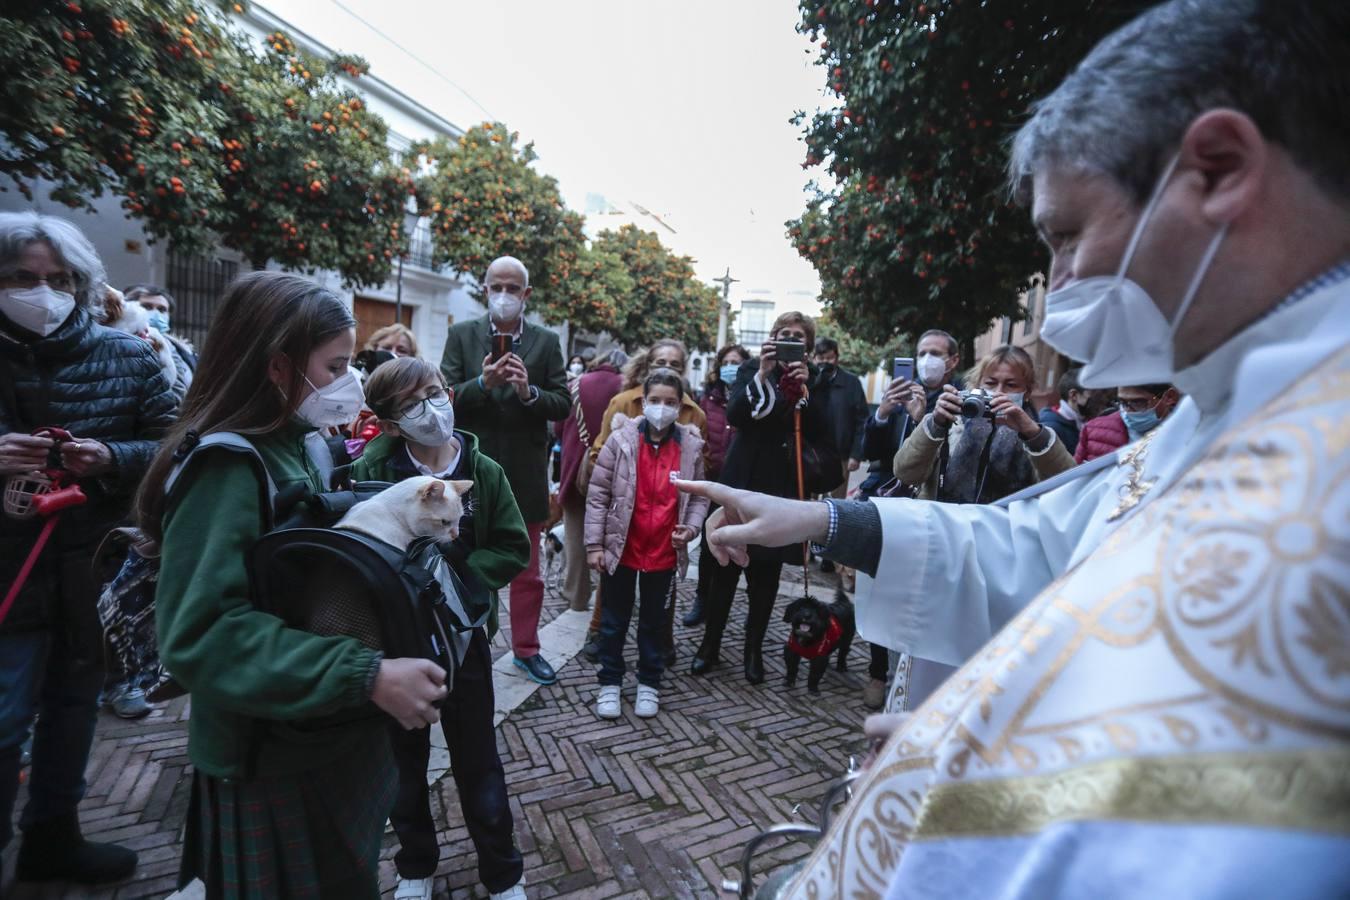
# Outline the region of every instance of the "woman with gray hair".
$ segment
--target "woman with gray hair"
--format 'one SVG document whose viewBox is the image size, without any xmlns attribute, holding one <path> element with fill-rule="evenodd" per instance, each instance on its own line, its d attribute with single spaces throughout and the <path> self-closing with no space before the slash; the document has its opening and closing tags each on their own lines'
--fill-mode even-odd
<svg viewBox="0 0 1350 900">
<path fill-rule="evenodd" d="M 20 823 L 24 834 L 17 865 L 18 880 L 62 880 L 90 884 L 123 879 L 135 869 L 137 855 L 127 848 L 83 841 L 77 815 L 103 681 L 103 650 L 92 561 L 98 540 L 127 515 L 133 493 L 175 409 L 170 387 L 150 346 L 138 338 L 100 326 L 95 319 L 102 312 L 104 272 L 94 248 L 75 225 L 35 213 L 0 213 L 0 477 L 17 491 L 43 479 L 40 472 L 58 465 L 83 491 L 88 501 L 66 512 L 7 610 L 0 609 L 0 849 L 10 841 L 22 741 L 37 718 L 29 798 Z M 41 518 L 17 518 L 18 505 L 8 503 L 0 522 L 0 584 L 14 585 L 43 525 Z M 64 430 L 59 438 L 32 433 L 47 428 Z"/>
</svg>

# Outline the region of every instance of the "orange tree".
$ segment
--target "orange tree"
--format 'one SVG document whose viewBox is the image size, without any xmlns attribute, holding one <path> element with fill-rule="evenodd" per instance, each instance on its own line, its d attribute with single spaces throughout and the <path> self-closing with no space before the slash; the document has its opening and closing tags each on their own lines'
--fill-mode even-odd
<svg viewBox="0 0 1350 900">
<path fill-rule="evenodd" d="M 870 340 L 881 341 L 894 334 L 942 327 L 966 341 L 983 331 L 992 318 L 1017 314 L 1016 292 L 1046 260 L 1024 213 L 1008 202 L 1004 184 L 1004 142 L 1031 101 L 1051 90 L 1098 39 L 1149 4 L 1146 0 L 1085 0 L 1049 3 L 1038 0 L 800 0 L 801 31 L 820 47 L 818 59 L 835 102 L 812 115 L 798 114 L 807 147 L 806 167 L 826 165 L 834 185 L 815 189 L 801 218 L 788 223 L 789 237 L 820 273 L 823 294 L 841 326 Z"/>
<path fill-rule="evenodd" d="M 663 246 L 656 234 L 626 224 L 616 231 L 602 231 L 592 245 L 592 249 L 618 257 L 633 281 L 633 288 L 622 314 L 608 330 L 629 347 L 647 346 L 660 337 L 681 339 L 691 350 L 714 350 L 721 293 L 698 280 L 689 257 L 675 255 Z"/>
<path fill-rule="evenodd" d="M 537 171 L 533 165 L 537 157 L 532 144 L 517 145 L 518 135 L 497 122 L 475 125 L 457 140 L 441 140 L 416 146 L 413 151 L 427 169 L 420 186 L 432 225 L 434 260 L 479 279 L 494 258 L 507 255 L 520 259 L 528 268 L 533 289 L 531 308 L 549 322 L 566 322 L 585 330 L 603 330 L 617 317 L 625 284 L 613 263 L 586 251 L 582 216 L 565 208 L 556 180 Z"/>
<path fill-rule="evenodd" d="M 123 177 L 124 207 L 146 220 L 148 230 L 179 245 L 204 244 L 213 235 L 224 245 L 239 251 L 255 269 L 274 261 L 287 269 L 335 269 L 349 285 L 379 284 L 388 279 L 394 258 L 406 248 L 407 236 L 401 233 L 404 206 L 416 189 L 412 173 L 394 161 L 387 146 L 387 126 L 336 73 L 356 78 L 365 72 L 364 62 L 349 56 L 324 61 L 302 51 L 285 34 L 273 33 L 260 52 L 239 41 L 201 90 L 201 97 L 221 115 L 209 132 L 191 123 L 156 129 L 144 141 L 157 147 L 166 144 L 178 155 L 170 169 L 139 165 Z M 183 176 L 196 169 L 210 173 L 208 184 L 197 186 Z M 205 229 L 184 227 L 186 221 Z"/>
<path fill-rule="evenodd" d="M 122 175 L 140 168 L 175 173 L 186 192 L 209 193 L 210 174 L 180 166 L 181 154 L 168 143 L 151 140 L 160 132 L 209 132 L 223 121 L 223 112 L 201 98 L 199 87 L 212 81 L 222 53 L 230 53 L 230 40 L 218 17 L 202 12 L 191 0 L 148 0 L 141 2 L 14 0 L 6 3 L 0 37 L 0 169 L 30 200 L 35 179 L 51 181 L 53 198 L 72 207 L 86 206 Z"/>
</svg>

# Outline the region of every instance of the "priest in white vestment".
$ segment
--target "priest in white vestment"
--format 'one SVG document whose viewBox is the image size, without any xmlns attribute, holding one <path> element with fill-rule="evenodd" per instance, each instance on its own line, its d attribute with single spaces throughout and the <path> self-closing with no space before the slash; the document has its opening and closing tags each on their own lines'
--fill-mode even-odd
<svg viewBox="0 0 1350 900">
<path fill-rule="evenodd" d="M 1034 112 L 1012 147 L 1011 175 L 1053 257 L 1043 339 L 1083 362 L 1086 387 L 1173 381 L 1187 397 L 1163 425 L 1107 461 L 1079 468 L 993 508 L 900 500 L 801 503 L 703 484 L 683 484 L 724 506 L 709 522 L 713 552 L 738 558 L 748 543 L 775 546 L 809 538 L 821 554 L 875 576 L 860 583 L 857 610 L 862 637 L 961 668 L 892 734 L 791 887 L 791 897 L 1082 898 L 1350 898 L 1350 67 L 1350 4 L 1294 0 L 1176 0 L 1151 10 L 1107 39 Z"/>
</svg>

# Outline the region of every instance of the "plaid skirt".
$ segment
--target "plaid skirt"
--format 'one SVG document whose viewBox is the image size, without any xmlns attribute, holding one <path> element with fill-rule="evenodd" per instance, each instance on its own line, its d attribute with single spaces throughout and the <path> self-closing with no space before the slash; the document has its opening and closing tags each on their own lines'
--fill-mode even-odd
<svg viewBox="0 0 1350 900">
<path fill-rule="evenodd" d="M 210 900 L 252 900 L 256 898 L 379 898 L 378 861 L 384 826 L 396 796 L 398 777 L 385 727 L 373 729 L 358 751 L 336 761 L 294 775 L 235 780 L 194 773 L 179 882 L 182 887 L 199 877 Z"/>
</svg>

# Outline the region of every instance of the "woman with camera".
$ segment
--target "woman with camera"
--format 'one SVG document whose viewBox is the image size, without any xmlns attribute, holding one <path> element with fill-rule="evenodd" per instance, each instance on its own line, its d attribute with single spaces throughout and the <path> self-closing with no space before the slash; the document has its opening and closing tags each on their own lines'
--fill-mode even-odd
<svg viewBox="0 0 1350 900">
<path fill-rule="evenodd" d="M 758 360 L 744 361 L 727 393 L 726 424 L 735 429 L 721 468 L 719 481 L 727 485 L 782 497 L 798 497 L 794 431 L 794 410 L 800 408 L 804 447 L 826 448 L 827 440 L 819 402 L 814 402 L 809 384 L 814 375 L 805 360 L 814 347 L 815 324 L 800 312 L 785 312 L 776 319 Z M 715 566 L 706 598 L 707 622 L 704 637 L 691 667 L 691 674 L 702 675 L 717 665 L 724 630 L 742 570 L 745 574 L 749 604 L 745 625 L 744 671 L 747 681 L 756 685 L 765 679 L 761 649 L 776 599 L 783 562 L 801 560 L 800 544 L 785 548 L 751 548 L 747 565 Z M 835 456 L 827 465 L 830 471 L 842 475 L 842 467 Z M 716 564 L 710 553 L 701 558 L 699 566 Z"/>
<path fill-rule="evenodd" d="M 996 349 L 976 366 L 974 382 L 979 387 L 965 392 L 946 384 L 931 414 L 927 415 L 896 453 L 893 473 L 903 483 L 919 487 L 918 498 L 961 503 L 991 503 L 1074 466 L 1074 460 L 1054 432 L 1038 423 L 1025 395 L 1036 382 L 1034 364 L 1028 353 L 1009 344 Z"/>
</svg>

